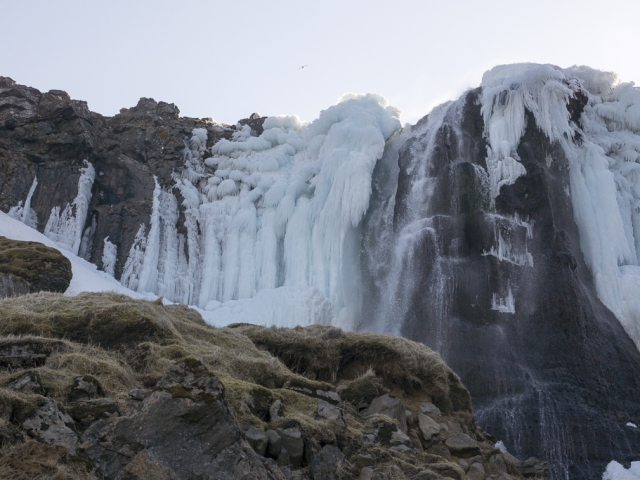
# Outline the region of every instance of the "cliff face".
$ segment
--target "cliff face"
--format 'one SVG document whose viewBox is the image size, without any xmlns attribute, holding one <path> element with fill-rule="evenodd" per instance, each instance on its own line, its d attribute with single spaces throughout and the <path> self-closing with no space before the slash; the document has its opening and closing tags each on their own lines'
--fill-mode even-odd
<svg viewBox="0 0 640 480">
<path fill-rule="evenodd" d="M 6 77 L 0 77 L 0 209 L 6 212 L 27 199 L 35 178 L 38 184 L 29 203 L 36 215 L 30 220 L 43 233 L 53 207 L 58 206 L 62 209 L 76 198 L 84 159 L 93 165 L 95 176 L 85 227 L 91 227 L 92 234 L 86 251 L 81 252 L 86 259 L 101 266 L 105 238 L 119 247 L 115 270 L 116 278 L 120 276 L 127 255 L 141 224 L 149 224 L 156 176 L 161 185 L 170 185 L 172 172 L 183 169 L 185 144 L 194 128 L 205 128 L 208 133 L 207 147 L 211 147 L 220 138 L 229 137 L 236 127 L 223 127 L 207 119 L 179 118 L 179 110 L 175 105 L 144 98 L 133 108 L 121 110 L 120 114 L 107 118 L 89 111 L 86 102 L 71 99 L 66 92 L 55 90 L 46 93 L 21 85 Z M 253 121 L 260 129 L 260 121 Z M 178 229 L 183 229 L 183 218 Z"/>
<path fill-rule="evenodd" d="M 488 149 L 480 103 L 481 88 L 452 103 L 437 110 L 391 142 L 374 175 L 374 202 L 365 222 L 363 244 L 367 306 L 361 327 L 398 334 L 427 344 L 439 352 L 467 384 L 473 396 L 476 420 L 521 456 L 537 452 L 550 462 L 551 478 L 599 478 L 610 458 L 636 459 L 640 450 L 640 432 L 625 424 L 640 415 L 639 397 L 640 353 L 614 315 L 600 301 L 582 252 L 569 190 L 570 182 L 569 160 L 559 142 L 550 140 L 529 111 L 525 115 L 526 126 L 516 152 L 525 172 L 511 183 L 502 185 L 492 203 L 487 167 Z M 571 116 L 578 119 L 587 101 L 584 94 L 567 107 Z"/>
</svg>

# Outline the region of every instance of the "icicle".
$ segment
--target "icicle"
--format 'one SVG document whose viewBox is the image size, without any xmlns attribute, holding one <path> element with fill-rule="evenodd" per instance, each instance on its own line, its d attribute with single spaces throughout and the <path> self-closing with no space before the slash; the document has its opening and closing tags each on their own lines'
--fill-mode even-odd
<svg viewBox="0 0 640 480">
<path fill-rule="evenodd" d="M 85 167 L 80 169 L 80 176 L 78 184 L 78 191 L 77 195 L 72 203 L 67 205 L 64 210 L 60 214 L 60 207 L 54 206 L 44 230 L 44 234 L 57 243 L 60 247 L 68 250 L 77 255 L 81 246 L 84 227 L 92 195 L 91 191 L 95 177 L 95 171 L 93 165 L 85 160 L 84 163 Z"/>
<path fill-rule="evenodd" d="M 144 224 L 141 224 L 130 250 L 130 252 L 125 264 L 122 275 L 120 280 L 123 285 L 134 291 L 138 289 L 140 275 L 144 259 L 147 241 L 145 233 L 146 229 Z"/>
<path fill-rule="evenodd" d="M 21 200 L 18 205 L 9 209 L 8 215 L 18 220 L 32 228 L 37 229 L 37 216 L 35 212 L 31 207 L 31 200 L 36 188 L 38 184 L 36 176 L 33 181 L 24 204 Z"/>
<path fill-rule="evenodd" d="M 103 271 L 112 276 L 114 276 L 115 272 L 115 268 L 117 257 L 117 246 L 110 242 L 108 235 L 104 240 L 104 245 L 102 259 Z"/>
</svg>

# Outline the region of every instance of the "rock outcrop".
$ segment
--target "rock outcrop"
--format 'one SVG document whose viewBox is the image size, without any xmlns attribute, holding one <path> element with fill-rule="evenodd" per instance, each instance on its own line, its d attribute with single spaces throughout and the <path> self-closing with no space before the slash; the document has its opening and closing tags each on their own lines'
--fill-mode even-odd
<svg viewBox="0 0 640 480">
<path fill-rule="evenodd" d="M 474 425 L 469 393 L 437 354 L 420 344 L 392 336 L 346 333 L 331 327 L 316 326 L 291 330 L 242 325 L 219 329 L 206 325 L 196 312 L 185 307 L 137 300 L 113 294 L 84 294 L 70 298 L 48 292 L 0 300 L 4 321 L 0 325 L 0 354 L 8 359 L 0 364 L 0 439 L 5 447 L 0 455 L 0 473 L 9 479 L 29 471 L 48 479 L 61 472 L 74 479 L 216 479 L 239 478 L 270 479 L 410 479 L 479 478 L 474 471 L 502 479 L 523 478 L 513 457 L 494 448 L 494 439 Z M 129 332 L 118 339 L 99 325 L 116 311 Z M 529 474 L 544 475 L 545 464 L 531 458 L 521 464 Z M 85 321 L 87 304 L 93 305 L 90 327 Z M 381 395 L 371 396 L 373 384 Z M 338 392 L 350 392 L 348 401 Z M 425 425 L 438 428 L 425 432 Z"/>
<path fill-rule="evenodd" d="M 11 240 L 0 236 L 0 298 L 44 291 L 64 293 L 69 286 L 72 276 L 72 270 L 70 261 L 56 249 L 48 247 L 38 242 L 24 242 Z"/>
</svg>

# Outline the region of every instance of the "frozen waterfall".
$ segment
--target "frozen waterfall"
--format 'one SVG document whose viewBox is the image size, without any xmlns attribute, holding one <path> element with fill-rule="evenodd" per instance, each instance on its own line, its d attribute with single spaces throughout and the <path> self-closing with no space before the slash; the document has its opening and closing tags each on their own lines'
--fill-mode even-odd
<svg viewBox="0 0 640 480">
<path fill-rule="evenodd" d="M 152 292 L 174 301 L 197 305 L 209 321 L 219 325 L 240 321 L 286 325 L 333 322 L 351 329 L 359 311 L 359 225 L 369 206 L 372 173 L 377 161 L 382 157 L 387 139 L 400 128 L 399 112 L 378 95 L 345 95 L 338 104 L 322 112 L 317 120 L 305 125 L 296 117 L 268 117 L 263 124 L 264 131 L 259 137 L 251 136 L 249 125 L 239 129 L 230 140 L 221 140 L 212 147 L 213 156 L 204 159 L 207 136 L 206 129 L 195 129 L 186 146 L 184 170 L 174 173 L 173 189 L 163 189 L 157 181 L 153 196 L 153 209 L 149 227 L 142 226 L 131 249 L 121 280 L 124 285 L 139 292 Z M 176 229 L 179 214 L 176 190 L 184 201 L 186 237 Z"/>
</svg>

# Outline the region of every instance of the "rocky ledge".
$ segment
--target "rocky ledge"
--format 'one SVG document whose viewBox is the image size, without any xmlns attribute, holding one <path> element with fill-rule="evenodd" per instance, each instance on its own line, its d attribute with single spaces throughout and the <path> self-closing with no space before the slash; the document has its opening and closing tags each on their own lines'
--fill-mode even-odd
<svg viewBox="0 0 640 480">
<path fill-rule="evenodd" d="M 506 480 L 526 477 L 544 477 L 546 465 L 534 459 L 522 462 L 496 446 L 496 439 L 473 424 L 471 398 L 458 377 L 438 355 L 422 344 L 391 336 L 346 332 L 330 327 L 279 329 L 240 324 L 220 329 L 206 325 L 196 312 L 184 306 L 134 300 L 120 295 L 87 293 L 72 298 L 53 293 L 38 293 L 0 300 L 0 443 L 0 474 L 1 478 L 146 479 L 437 479 Z"/>
</svg>

